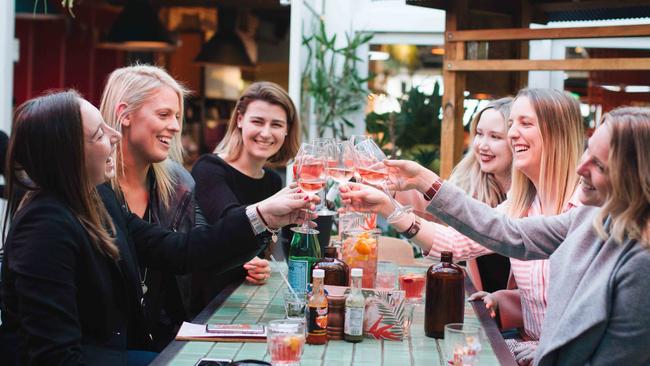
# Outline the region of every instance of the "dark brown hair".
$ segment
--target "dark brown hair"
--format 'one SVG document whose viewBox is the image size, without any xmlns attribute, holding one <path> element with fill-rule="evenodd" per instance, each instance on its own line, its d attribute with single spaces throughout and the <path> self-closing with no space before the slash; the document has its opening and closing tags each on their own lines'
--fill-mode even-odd
<svg viewBox="0 0 650 366">
<path fill-rule="evenodd" d="M 218 154 L 224 154 L 227 159 L 233 161 L 239 158 L 243 147 L 242 135 L 240 130 L 237 125 L 237 118 L 244 115 L 250 103 L 257 100 L 265 101 L 267 103 L 280 106 L 286 112 L 287 124 L 287 135 L 282 146 L 279 151 L 268 159 L 268 163 L 275 165 L 283 165 L 297 154 L 300 144 L 300 135 L 301 129 L 300 122 L 300 118 L 290 97 L 280 86 L 274 83 L 265 81 L 260 81 L 252 84 L 243 92 L 236 105 L 230 118 L 225 136 L 214 152 Z"/>
<path fill-rule="evenodd" d="M 5 228 L 10 217 L 14 217 L 22 202 L 41 192 L 56 195 L 71 210 L 86 230 L 92 242 L 100 252 L 114 259 L 120 256 L 107 227 L 114 231 L 114 226 L 96 189 L 94 182 L 90 181 L 86 168 L 84 149 L 84 132 L 80 106 L 81 96 L 75 91 L 70 90 L 48 94 L 28 100 L 17 108 L 14 117 L 13 129 L 8 149 L 6 172 L 9 206 L 5 218 Z M 19 189 L 27 192 L 21 200 L 16 193 Z"/>
</svg>

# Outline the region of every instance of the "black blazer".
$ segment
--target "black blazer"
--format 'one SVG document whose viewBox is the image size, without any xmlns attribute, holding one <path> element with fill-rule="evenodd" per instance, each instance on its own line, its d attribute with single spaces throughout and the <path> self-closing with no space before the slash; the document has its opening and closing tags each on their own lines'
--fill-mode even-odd
<svg viewBox="0 0 650 366">
<path fill-rule="evenodd" d="M 116 228 L 116 243 L 120 252 L 120 260 L 114 261 L 101 254 L 90 241 L 86 232 L 64 203 L 54 195 L 42 193 L 33 198 L 14 218 L 6 242 L 2 270 L 2 314 L 4 331 L 18 334 L 17 364 L 23 365 L 62 364 L 118 365 L 126 363 L 126 348 L 147 348 L 150 339 L 143 314 L 142 293 L 138 272 L 138 260 L 147 266 L 181 274 L 197 269 L 213 268 L 226 262 L 232 257 L 253 249 L 258 245 L 243 208 L 211 226 L 196 228 L 186 234 L 170 232 L 124 212 L 111 189 L 104 185 L 97 187 Z"/>
</svg>

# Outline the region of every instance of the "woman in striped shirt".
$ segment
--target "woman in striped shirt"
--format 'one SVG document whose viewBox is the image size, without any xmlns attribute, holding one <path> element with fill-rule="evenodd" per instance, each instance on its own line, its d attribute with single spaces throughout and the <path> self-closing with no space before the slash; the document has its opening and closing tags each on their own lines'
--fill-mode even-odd
<svg viewBox="0 0 650 366">
<path fill-rule="evenodd" d="M 497 207 L 516 218 L 537 215 L 557 215 L 579 204 L 577 199 L 573 197 L 578 181 L 575 171 L 583 149 L 584 136 L 578 101 L 563 92 L 551 89 L 523 89 L 517 95 L 513 103 L 509 120 L 511 124 L 508 135 L 513 152 L 513 168 L 511 186 L 507 200 Z M 518 287 L 524 330 L 522 340 L 539 340 L 546 304 L 546 292 L 548 285 L 548 262 L 544 260 L 527 262 L 511 259 L 512 271 Z M 428 221 L 421 221 L 414 214 L 403 216 L 391 224 L 399 231 L 412 234 L 415 242 L 428 251 L 430 256 L 439 257 L 441 251 L 451 250 L 456 260 L 472 259 L 492 252 L 453 229 Z M 394 209 L 387 199 L 373 190 L 364 188 L 369 193 L 362 202 L 363 208 L 388 216 Z M 415 163 L 406 164 L 390 161 L 386 163 L 399 170 L 400 180 L 407 182 L 409 177 L 419 174 L 421 167 Z M 496 312 L 496 296 L 481 294 L 487 306 Z M 410 189 L 404 186 L 395 188 Z"/>
</svg>

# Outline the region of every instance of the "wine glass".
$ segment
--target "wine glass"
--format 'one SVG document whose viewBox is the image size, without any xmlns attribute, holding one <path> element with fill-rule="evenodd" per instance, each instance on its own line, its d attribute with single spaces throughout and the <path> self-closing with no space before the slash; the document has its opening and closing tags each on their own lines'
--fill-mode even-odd
<svg viewBox="0 0 650 366">
<path fill-rule="evenodd" d="M 326 167 L 326 174 L 329 174 L 329 168 L 336 166 L 337 153 L 336 152 L 336 142 L 335 138 L 323 137 L 313 139 L 312 144 L 322 149 L 322 155 L 325 161 Z M 327 184 L 325 186 L 326 189 L 318 192 L 321 198 L 321 201 L 316 212 L 318 216 L 333 216 L 337 212 L 327 209 Z M 327 177 L 325 182 L 327 183 Z"/>
<path fill-rule="evenodd" d="M 327 178 L 325 164 L 323 157 L 322 149 L 312 144 L 303 144 L 296 157 L 295 170 L 295 177 L 299 186 L 308 196 L 317 193 L 325 186 Z M 311 229 L 308 225 L 306 220 L 301 227 L 291 229 L 294 231 L 307 234 L 317 234 L 319 230 Z"/>
<path fill-rule="evenodd" d="M 351 141 L 343 141 L 336 144 L 333 149 L 333 162 L 328 165 L 328 176 L 341 185 L 349 181 L 352 177 L 354 173 L 354 147 Z"/>
<path fill-rule="evenodd" d="M 388 222 L 396 222 L 403 214 L 411 211 L 411 207 L 402 205 L 393 198 L 389 191 L 386 183 L 389 178 L 389 169 L 384 163 L 387 157 L 378 145 L 370 138 L 359 143 L 354 147 L 355 151 L 355 155 L 356 169 L 362 180 L 368 184 L 381 187 L 388 196 L 395 208 L 394 212 L 387 217 Z"/>
</svg>

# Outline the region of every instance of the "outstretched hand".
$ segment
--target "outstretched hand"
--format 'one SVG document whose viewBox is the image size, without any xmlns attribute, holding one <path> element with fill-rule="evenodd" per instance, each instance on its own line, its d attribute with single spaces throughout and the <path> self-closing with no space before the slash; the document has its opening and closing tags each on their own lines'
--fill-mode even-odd
<svg viewBox="0 0 650 366">
<path fill-rule="evenodd" d="M 315 210 L 315 204 L 321 200 L 317 195 L 312 196 L 311 198 L 294 184 L 286 187 L 267 199 L 258 203 L 257 207 L 271 229 L 279 228 L 291 224 L 299 224 L 308 219 L 310 220 L 316 218 L 316 214 L 309 213 L 305 210 Z"/>
<path fill-rule="evenodd" d="M 367 185 L 356 183 L 347 183 L 346 185 L 339 187 L 341 195 L 342 203 L 350 207 L 356 211 L 365 212 L 378 213 L 385 217 L 393 213 L 394 207 L 389 198 L 384 192 L 380 191 L 373 187 Z"/>
<path fill-rule="evenodd" d="M 439 178 L 436 174 L 416 162 L 408 160 L 385 160 L 384 163 L 391 171 L 392 175 L 398 179 L 388 181 L 388 188 L 392 191 L 403 191 L 412 189 L 416 189 L 423 193 L 428 190 L 432 182 Z"/>
</svg>

